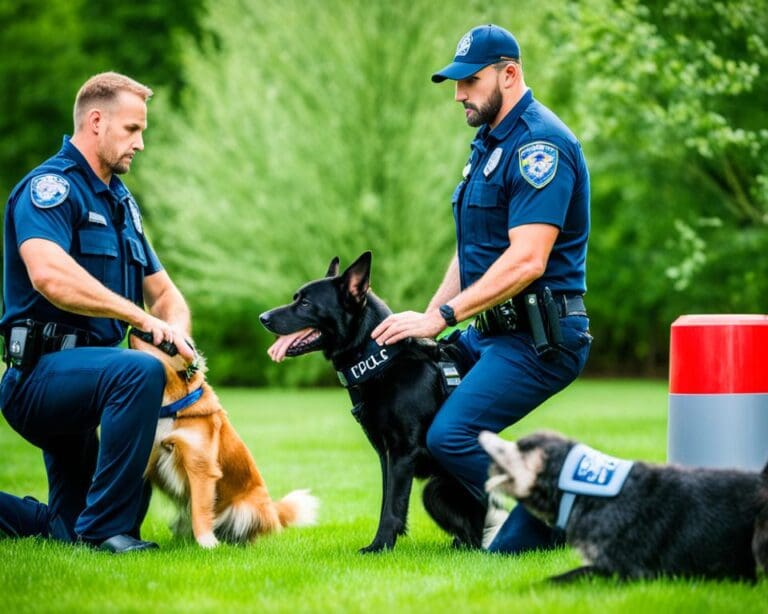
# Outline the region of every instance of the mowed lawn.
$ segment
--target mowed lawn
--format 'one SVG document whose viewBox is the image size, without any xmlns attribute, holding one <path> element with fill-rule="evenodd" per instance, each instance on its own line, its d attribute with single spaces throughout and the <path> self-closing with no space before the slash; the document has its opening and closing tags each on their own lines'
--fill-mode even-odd
<svg viewBox="0 0 768 614">
<path fill-rule="evenodd" d="M 155 496 L 143 529 L 144 537 L 160 542 L 161 551 L 119 557 L 43 540 L 0 540 L 0 605 L 2 614 L 32 611 L 109 611 L 172 612 L 226 611 L 281 612 L 563 612 L 768 612 L 768 579 L 755 585 L 674 579 L 623 584 L 604 579 L 563 587 L 544 584 L 545 577 L 568 570 L 580 563 L 576 553 L 568 549 L 510 557 L 451 549 L 449 540 L 426 515 L 420 503 L 420 486 L 413 493 L 408 536 L 400 539 L 394 551 L 376 555 L 357 554 L 374 536 L 380 502 L 380 480 L 378 460 L 348 410 L 350 404 L 342 389 L 308 391 L 220 389 L 219 394 L 236 428 L 252 451 L 274 498 L 294 488 L 309 487 L 322 501 L 318 527 L 288 530 L 245 547 L 225 546 L 205 552 L 192 543 L 175 539 L 168 528 L 174 509 L 162 495 Z M 584 380 L 575 384 L 504 434 L 510 439 L 539 428 L 557 429 L 613 455 L 662 462 L 666 453 L 667 391 L 665 382 Z M 0 490 L 46 498 L 46 484 L 41 455 L 0 421 Z"/>
</svg>

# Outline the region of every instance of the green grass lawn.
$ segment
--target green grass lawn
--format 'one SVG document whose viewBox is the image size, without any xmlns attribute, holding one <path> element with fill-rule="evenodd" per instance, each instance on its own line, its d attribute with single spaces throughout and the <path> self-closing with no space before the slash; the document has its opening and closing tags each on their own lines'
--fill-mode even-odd
<svg viewBox="0 0 768 614">
<path fill-rule="evenodd" d="M 408 536 L 400 539 L 394 552 L 362 556 L 356 550 L 368 544 L 375 532 L 380 500 L 379 461 L 348 410 L 349 403 L 343 390 L 290 391 L 222 389 L 218 392 L 235 426 L 252 451 L 274 498 L 294 488 L 308 487 L 322 500 L 319 525 L 311 528 L 290 529 L 245 547 L 224 546 L 205 552 L 193 543 L 174 539 L 168 527 L 174 509 L 162 495 L 155 495 L 142 535 L 161 544 L 161 551 L 119 557 L 42 540 L 0 540 L 0 614 L 34 611 L 218 611 L 487 612 L 768 612 L 768 580 L 753 586 L 737 583 L 673 580 L 619 584 L 604 579 L 566 587 L 547 586 L 542 579 L 578 565 L 578 555 L 569 549 L 511 557 L 450 549 L 450 541 L 425 514 L 420 502 L 420 487 L 413 493 Z M 665 382 L 587 380 L 578 382 L 504 434 L 510 439 L 542 427 L 559 430 L 613 455 L 656 461 L 665 460 L 667 395 Z M 40 451 L 25 443 L 0 420 L 0 490 L 46 498 L 46 483 Z"/>
</svg>

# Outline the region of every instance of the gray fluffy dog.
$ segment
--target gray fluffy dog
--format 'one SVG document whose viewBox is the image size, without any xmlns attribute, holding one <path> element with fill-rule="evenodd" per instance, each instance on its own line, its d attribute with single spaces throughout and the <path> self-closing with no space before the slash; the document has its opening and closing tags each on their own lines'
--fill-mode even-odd
<svg viewBox="0 0 768 614">
<path fill-rule="evenodd" d="M 622 579 L 649 578 L 664 575 L 755 580 L 759 570 L 768 570 L 768 464 L 761 473 L 658 465 L 636 462 L 631 465 L 619 494 L 611 497 L 576 495 L 569 515 L 564 523 L 566 541 L 581 553 L 586 565 L 550 579 L 557 581 L 567 581 L 586 575 L 616 576 Z M 507 441 L 490 432 L 480 434 L 480 443 L 492 458 L 487 488 L 514 497 L 532 513 L 552 527 L 556 524 L 563 491 L 559 486 L 561 469 L 576 442 L 554 433 L 538 432 L 514 442 Z"/>
</svg>

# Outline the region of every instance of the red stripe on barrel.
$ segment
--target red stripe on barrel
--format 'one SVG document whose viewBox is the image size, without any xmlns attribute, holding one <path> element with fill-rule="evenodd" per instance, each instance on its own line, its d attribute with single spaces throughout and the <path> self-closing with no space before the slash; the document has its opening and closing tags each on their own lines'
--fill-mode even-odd
<svg viewBox="0 0 768 614">
<path fill-rule="evenodd" d="M 681 394 L 768 393 L 768 315 L 743 315 L 727 314 L 723 315 L 688 315 L 679 317 L 672 325 L 670 348 L 670 394 Z"/>
</svg>

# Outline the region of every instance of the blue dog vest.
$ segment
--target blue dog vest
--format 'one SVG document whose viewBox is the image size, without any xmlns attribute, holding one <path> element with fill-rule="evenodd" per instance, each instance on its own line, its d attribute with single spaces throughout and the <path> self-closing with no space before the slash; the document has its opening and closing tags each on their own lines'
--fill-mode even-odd
<svg viewBox="0 0 768 614">
<path fill-rule="evenodd" d="M 619 494 L 633 465 L 633 461 L 624 460 L 609 456 L 582 444 L 577 444 L 569 452 L 561 470 L 558 482 L 558 488 L 563 492 L 560 503 L 556 525 L 559 530 L 565 530 L 576 496 L 581 495 L 601 497 L 613 497 Z"/>
</svg>

